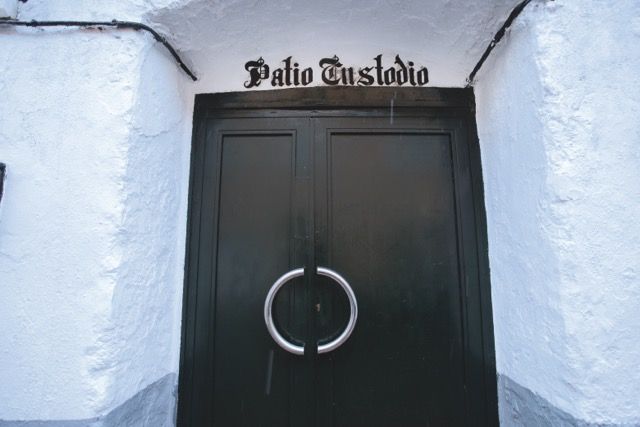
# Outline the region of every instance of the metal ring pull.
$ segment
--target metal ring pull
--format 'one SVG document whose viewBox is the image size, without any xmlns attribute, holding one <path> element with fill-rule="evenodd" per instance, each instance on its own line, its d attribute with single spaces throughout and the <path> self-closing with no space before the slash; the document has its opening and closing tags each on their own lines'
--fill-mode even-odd
<svg viewBox="0 0 640 427">
<path fill-rule="evenodd" d="M 358 313 L 357 301 L 354 293 L 348 282 L 338 273 L 330 269 L 323 267 L 317 267 L 317 274 L 331 278 L 339 284 L 347 295 L 350 307 L 350 315 L 349 320 L 345 329 L 336 339 L 324 344 L 318 346 L 318 353 L 321 354 L 330 352 L 336 349 L 346 342 L 354 330 L 356 324 Z"/>
<path fill-rule="evenodd" d="M 304 346 L 300 346 L 287 341 L 278 331 L 273 320 L 272 307 L 275 297 L 280 288 L 289 281 L 293 279 L 304 275 L 304 268 L 297 268 L 286 273 L 276 280 L 270 289 L 265 300 L 264 309 L 264 317 L 266 326 L 269 333 L 274 340 L 280 347 L 289 352 L 296 355 L 304 355 Z M 318 346 L 318 353 L 321 354 L 330 352 L 336 349 L 346 342 L 354 330 L 358 314 L 358 310 L 357 301 L 354 293 L 348 282 L 338 273 L 330 269 L 323 267 L 317 267 L 317 274 L 333 279 L 340 285 L 347 295 L 350 307 L 350 316 L 346 327 L 342 333 L 335 339 L 327 343 Z"/>
<path fill-rule="evenodd" d="M 296 355 L 304 355 L 304 346 L 298 346 L 286 340 L 278 331 L 275 326 L 272 314 L 272 305 L 277 293 L 282 286 L 290 280 L 304 275 L 304 268 L 297 268 L 286 273 L 276 280 L 270 289 L 265 300 L 264 309 L 264 318 L 267 329 L 271 336 L 278 345 L 285 350 Z"/>
</svg>

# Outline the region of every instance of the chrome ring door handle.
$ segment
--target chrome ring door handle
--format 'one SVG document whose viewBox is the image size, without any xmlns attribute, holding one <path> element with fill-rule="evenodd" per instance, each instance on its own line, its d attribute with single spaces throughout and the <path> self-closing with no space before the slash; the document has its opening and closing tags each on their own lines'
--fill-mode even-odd
<svg viewBox="0 0 640 427">
<path fill-rule="evenodd" d="M 280 334 L 275 325 L 273 318 L 272 308 L 273 302 L 277 293 L 284 284 L 293 279 L 304 275 L 304 268 L 297 268 L 286 273 L 276 280 L 270 289 L 265 300 L 264 307 L 264 318 L 267 329 L 269 333 L 274 340 L 280 347 L 289 352 L 296 355 L 304 355 L 304 346 L 299 346 L 288 341 Z M 338 348 L 346 342 L 354 330 L 358 314 L 358 309 L 356 297 L 349 283 L 338 273 L 330 269 L 323 267 L 317 267 L 317 274 L 331 278 L 339 284 L 347 295 L 350 307 L 350 316 L 346 327 L 340 335 L 335 339 L 327 343 L 318 346 L 318 353 L 321 354 L 330 352 Z"/>
<path fill-rule="evenodd" d="M 272 306 L 276 295 L 280 288 L 289 281 L 293 279 L 304 275 L 304 268 L 297 268 L 286 273 L 276 280 L 270 289 L 265 300 L 264 309 L 264 318 L 267 329 L 269 333 L 274 340 L 280 347 L 289 352 L 296 355 L 304 355 L 304 346 L 299 346 L 288 341 L 280 334 L 275 326 L 272 313 Z"/>
<path fill-rule="evenodd" d="M 347 295 L 350 307 L 350 316 L 346 327 L 340 335 L 335 339 L 327 343 L 318 346 L 318 353 L 321 354 L 330 352 L 336 349 L 345 343 L 352 333 L 355 327 L 358 315 L 358 307 L 355 294 L 347 281 L 338 273 L 330 269 L 323 267 L 317 267 L 317 274 L 331 278 L 339 284 Z"/>
</svg>

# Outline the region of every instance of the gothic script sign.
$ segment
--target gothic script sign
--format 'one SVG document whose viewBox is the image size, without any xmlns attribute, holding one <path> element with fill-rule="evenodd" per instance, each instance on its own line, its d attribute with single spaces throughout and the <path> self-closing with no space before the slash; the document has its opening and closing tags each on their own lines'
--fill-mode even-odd
<svg viewBox="0 0 640 427">
<path fill-rule="evenodd" d="M 320 59 L 316 71 L 311 67 L 303 67 L 290 56 L 281 61 L 278 68 L 273 68 L 266 64 L 262 57 L 256 60 L 248 61 L 245 65 L 245 70 L 249 72 L 249 78 L 244 84 L 245 88 L 251 88 L 258 87 L 264 81 L 268 81 L 272 87 L 287 87 L 306 86 L 314 81 L 314 74 L 319 74 L 323 83 L 333 86 L 339 85 L 352 86 L 369 86 L 373 85 L 384 86 L 425 86 L 428 82 L 428 71 L 426 67 L 416 67 L 413 61 L 403 61 L 398 54 L 392 63 L 387 66 L 383 63 L 382 53 L 373 58 L 374 63 L 369 66 L 357 68 L 344 66 L 336 55 Z"/>
</svg>

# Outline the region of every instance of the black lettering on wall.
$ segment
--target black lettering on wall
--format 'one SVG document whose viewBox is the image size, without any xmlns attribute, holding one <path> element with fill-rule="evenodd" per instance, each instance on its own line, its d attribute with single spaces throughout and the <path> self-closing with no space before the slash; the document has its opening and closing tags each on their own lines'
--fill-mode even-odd
<svg viewBox="0 0 640 427">
<path fill-rule="evenodd" d="M 390 85 L 396 82 L 396 70 L 393 68 L 388 68 L 384 73 L 384 84 L 386 85 Z"/>
<path fill-rule="evenodd" d="M 309 84 L 313 81 L 313 72 L 312 68 L 307 68 L 302 71 L 301 79 L 303 87 Z"/>
<path fill-rule="evenodd" d="M 318 63 L 323 83 L 332 86 L 340 85 L 347 86 L 371 86 L 375 84 L 382 86 L 402 86 L 406 84 L 413 86 L 424 86 L 429 82 L 428 69 L 424 66 L 416 69 L 414 61 L 403 61 L 400 55 L 395 55 L 393 64 L 384 61 L 383 55 L 379 54 L 373 58 L 374 64 L 358 68 L 343 65 L 337 55 L 320 59 Z M 271 85 L 275 87 L 307 86 L 313 82 L 314 72 L 312 67 L 301 68 L 300 63 L 294 61 L 291 55 L 281 61 L 281 67 L 272 69 L 272 72 L 261 56 L 257 61 L 248 61 L 245 65 L 245 70 L 249 72 L 249 79 L 244 82 L 245 89 L 259 86 L 263 80 L 270 80 Z"/>
<path fill-rule="evenodd" d="M 398 86 L 402 86 L 403 84 L 407 83 L 408 79 L 408 70 L 406 66 L 399 56 L 400 55 L 396 55 L 394 64 L 395 63 L 396 64 L 398 68 L 396 74 L 396 82 Z"/>
<path fill-rule="evenodd" d="M 329 85 L 337 85 L 340 81 L 338 70 L 343 65 L 339 62 L 339 58 L 335 55 L 331 58 L 322 58 L 319 62 L 320 67 L 323 69 L 322 74 L 322 78 L 323 82 Z"/>
<path fill-rule="evenodd" d="M 373 68 L 374 67 L 364 67 L 360 69 L 359 68 L 358 75 L 359 73 L 358 85 L 365 86 L 369 86 L 373 84 L 374 82 L 374 78 L 370 74 L 370 73 Z"/>
<path fill-rule="evenodd" d="M 413 67 L 414 63 L 412 61 L 408 61 L 409 71 L 409 81 L 412 86 L 414 86 L 416 85 L 415 76 L 415 72 Z"/>
<path fill-rule="evenodd" d="M 426 68 L 421 68 L 417 73 L 417 82 L 419 86 L 422 86 L 427 84 L 429 80 L 428 77 L 428 72 Z"/>
<path fill-rule="evenodd" d="M 245 65 L 245 70 L 249 71 L 250 79 L 247 81 L 245 81 L 244 86 L 248 88 L 259 86 L 262 80 L 269 78 L 269 66 L 265 64 L 263 58 L 261 57 L 256 61 L 248 61 Z"/>
<path fill-rule="evenodd" d="M 382 64 L 382 55 L 380 54 L 381 55 L 377 55 L 374 59 L 376 63 L 375 67 L 376 69 L 377 84 L 379 85 L 383 85 L 384 83 L 382 76 L 383 71 Z"/>
</svg>

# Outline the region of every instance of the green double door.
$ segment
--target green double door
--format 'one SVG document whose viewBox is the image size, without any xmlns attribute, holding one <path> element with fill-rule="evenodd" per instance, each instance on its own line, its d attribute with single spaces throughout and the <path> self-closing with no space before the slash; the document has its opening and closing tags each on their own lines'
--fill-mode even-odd
<svg viewBox="0 0 640 427">
<path fill-rule="evenodd" d="M 493 367 L 487 356 L 486 310 L 483 303 L 478 233 L 468 122 L 459 117 L 413 109 L 398 110 L 393 117 L 374 109 L 354 109 L 329 112 L 296 110 L 205 111 L 197 121 L 194 144 L 178 423 L 183 426 L 427 426 L 491 425 L 496 424 Z M 265 302 L 274 283 L 285 274 L 298 270 L 299 274 L 284 283 L 267 305 L 280 345 L 266 327 Z M 327 270 L 340 276 L 352 291 L 351 298 L 338 281 L 317 272 Z M 339 341 L 350 320 L 355 323 L 351 335 Z M 319 354 L 318 347 L 331 349 Z"/>
</svg>

